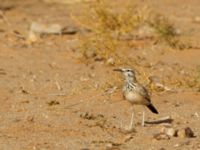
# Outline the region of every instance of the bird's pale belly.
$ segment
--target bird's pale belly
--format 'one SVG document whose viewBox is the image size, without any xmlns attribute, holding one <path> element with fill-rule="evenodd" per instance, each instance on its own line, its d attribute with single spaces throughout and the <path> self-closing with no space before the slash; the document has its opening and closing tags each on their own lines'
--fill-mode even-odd
<svg viewBox="0 0 200 150">
<path fill-rule="evenodd" d="M 134 104 L 143 105 L 147 105 L 148 101 L 145 99 L 143 98 L 145 97 L 143 97 L 139 94 L 132 92 L 124 92 L 124 95 L 125 99 L 129 101 L 130 103 Z"/>
</svg>

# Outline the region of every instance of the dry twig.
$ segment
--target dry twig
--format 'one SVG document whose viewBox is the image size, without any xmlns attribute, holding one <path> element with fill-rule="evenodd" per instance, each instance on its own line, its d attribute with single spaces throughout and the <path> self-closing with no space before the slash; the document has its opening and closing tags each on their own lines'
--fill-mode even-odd
<svg viewBox="0 0 200 150">
<path fill-rule="evenodd" d="M 172 116 L 168 116 L 161 118 L 157 120 L 149 121 L 145 121 L 146 124 L 157 124 L 166 123 L 170 123 L 174 120 L 170 117 Z"/>
</svg>

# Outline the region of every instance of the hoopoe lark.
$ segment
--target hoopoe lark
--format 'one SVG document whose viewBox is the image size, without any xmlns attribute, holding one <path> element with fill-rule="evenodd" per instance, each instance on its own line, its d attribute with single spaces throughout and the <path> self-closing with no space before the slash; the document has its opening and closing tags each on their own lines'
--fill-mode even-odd
<svg viewBox="0 0 200 150">
<path fill-rule="evenodd" d="M 125 82 L 123 88 L 123 94 L 124 98 L 130 102 L 131 104 L 135 105 L 143 105 L 148 107 L 153 113 L 158 114 L 158 112 L 151 102 L 150 95 L 149 95 L 147 90 L 142 85 L 138 83 L 136 79 L 134 70 L 130 69 L 124 68 L 122 69 L 114 69 L 114 71 L 117 71 L 122 72 L 125 78 Z M 144 126 L 145 120 L 144 122 L 145 115 L 143 111 L 142 126 Z M 133 111 L 132 116 L 130 126 L 133 126 L 133 119 L 134 113 Z"/>
</svg>

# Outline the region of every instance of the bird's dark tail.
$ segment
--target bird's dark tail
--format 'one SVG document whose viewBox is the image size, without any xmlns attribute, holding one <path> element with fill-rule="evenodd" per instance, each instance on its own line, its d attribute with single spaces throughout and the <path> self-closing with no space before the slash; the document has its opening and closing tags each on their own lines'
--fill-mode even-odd
<svg viewBox="0 0 200 150">
<path fill-rule="evenodd" d="M 158 114 L 158 112 L 156 108 L 151 104 L 147 105 L 147 106 L 153 113 Z"/>
</svg>

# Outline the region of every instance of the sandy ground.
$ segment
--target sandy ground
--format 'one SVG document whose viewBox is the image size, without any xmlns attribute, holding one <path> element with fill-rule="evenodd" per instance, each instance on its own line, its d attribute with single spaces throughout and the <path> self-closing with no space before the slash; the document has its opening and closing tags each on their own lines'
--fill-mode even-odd
<svg viewBox="0 0 200 150">
<path fill-rule="evenodd" d="M 161 92 L 153 91 L 151 93 L 152 100 L 159 111 L 159 115 L 152 114 L 149 110 L 145 109 L 147 119 L 151 120 L 170 115 L 173 119 L 172 128 L 179 129 L 186 127 L 190 127 L 195 134 L 195 138 L 185 138 L 173 137 L 168 140 L 157 140 L 152 136 L 160 131 L 163 125 L 147 125 L 141 128 L 141 112 L 143 108 L 139 106 L 135 106 L 135 128 L 135 132 L 129 134 L 125 134 L 120 131 L 120 125 L 128 125 L 131 115 L 131 107 L 129 103 L 125 101 L 119 101 L 123 99 L 121 94 L 122 78 L 118 73 L 113 73 L 112 69 L 119 66 L 109 66 L 100 61 L 93 61 L 86 63 L 77 58 L 78 52 L 72 48 L 76 40 L 78 35 L 51 35 L 42 37 L 39 42 L 32 44 L 27 44 L 22 37 L 17 36 L 13 31 L 17 31 L 22 35 L 27 36 L 29 27 L 31 22 L 54 23 L 58 23 L 63 25 L 78 26 L 70 17 L 71 12 L 80 16 L 80 10 L 84 8 L 81 3 L 67 4 L 55 4 L 47 3 L 37 0 L 24 1 L 20 0 L 11 1 L 7 0 L 0 0 L 0 6 L 6 18 L 0 18 L 0 111 L 0 149 L 5 150 L 27 150 L 68 149 L 72 150 L 89 149 L 106 149 L 155 150 L 196 150 L 200 149 L 200 93 L 196 88 L 183 86 L 173 86 L 173 84 L 166 85 L 174 90 Z M 172 76 L 173 78 L 180 77 L 184 80 L 186 75 L 180 72 L 195 72 L 196 67 L 200 65 L 200 50 L 196 48 L 181 50 L 176 50 L 160 46 L 154 47 L 142 44 L 141 49 L 132 49 L 127 52 L 122 50 L 121 55 L 125 57 L 128 56 L 133 59 L 139 56 L 146 58 L 141 63 L 140 69 L 147 63 L 153 64 L 154 68 L 137 74 L 140 80 L 146 71 L 148 75 L 156 75 L 162 78 Z M 192 21 L 200 15 L 199 8 L 200 2 L 197 0 L 187 1 L 189 0 L 172 1 L 168 0 L 161 1 L 157 0 L 142 1 L 141 4 L 147 4 L 152 8 L 163 14 L 167 15 L 171 20 L 175 22 L 175 26 L 180 29 L 183 34 L 182 38 L 190 42 L 197 48 L 200 43 L 200 23 Z M 104 90 L 113 90 L 116 85 L 117 89 L 110 93 Z M 122 1 L 116 1 L 117 4 Z"/>
</svg>

